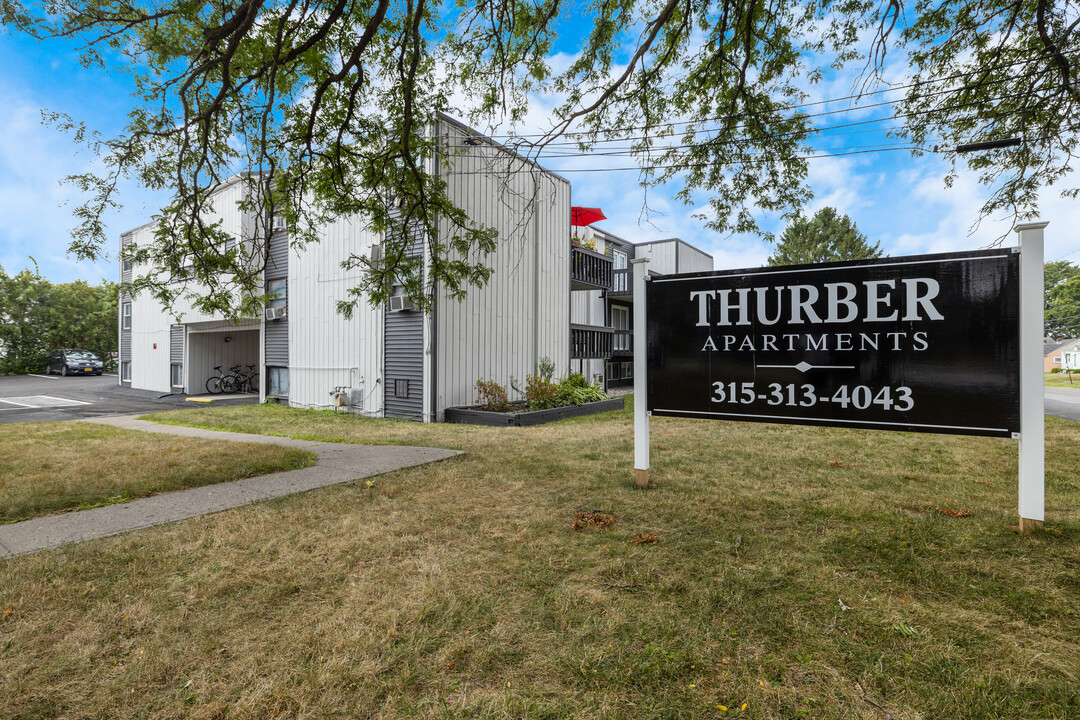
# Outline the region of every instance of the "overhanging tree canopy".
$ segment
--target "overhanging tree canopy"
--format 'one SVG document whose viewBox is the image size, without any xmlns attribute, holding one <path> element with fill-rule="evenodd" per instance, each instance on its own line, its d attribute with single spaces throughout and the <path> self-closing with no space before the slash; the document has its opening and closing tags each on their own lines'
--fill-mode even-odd
<svg viewBox="0 0 1080 720">
<path fill-rule="evenodd" d="M 754 231 L 754 210 L 792 212 L 808 198 L 807 163 L 815 133 L 813 104 L 806 104 L 805 86 L 837 67 L 863 68 L 860 92 L 877 92 L 887 53 L 905 53 L 912 75 L 894 106 L 898 137 L 909 140 L 913 153 L 973 140 L 1023 136 L 1022 145 L 962 158 L 995 192 L 982 212 L 1011 211 L 1017 219 L 1031 217 L 1039 188 L 1064 180 L 1076 143 L 1078 12 L 1077 0 L 1038 0 L 941 3 L 863 0 L 603 0 L 574 4 L 553 0 L 242 0 L 156 0 L 51 0 L 40 5 L 1 0 L 7 24 L 34 34 L 81 37 L 86 63 L 128 68 L 138 90 L 125 132 L 102 138 L 71 120 L 54 117 L 100 153 L 107 171 L 73 179 L 89 194 L 71 250 L 81 258 L 98 258 L 106 244 L 100 215 L 116 203 L 117 179 L 131 175 L 149 187 L 174 189 L 173 201 L 160 213 L 156 245 L 138 249 L 134 259 L 155 264 L 163 273 L 139 282 L 168 303 L 188 282 L 208 288 L 197 304 L 206 311 L 248 315 L 256 310 L 269 227 L 258 227 L 254 244 L 234 246 L 204 219 L 210 191 L 230 174 L 251 172 L 252 210 L 286 217 L 295 243 L 312 242 L 318 224 L 342 213 L 360 213 L 387 238 L 386 261 L 376 267 L 360 256 L 342 260 L 370 269 L 361 289 L 370 302 L 381 302 L 396 281 L 424 304 L 430 299 L 417 263 L 405 254 L 405 225 L 423 230 L 431 257 L 429 280 L 455 295 L 489 277 L 483 256 L 496 246 L 492 230 L 477 226 L 447 199 L 444 182 L 423 163 L 436 149 L 426 130 L 438 110 L 458 111 L 475 123 L 519 122 L 532 95 L 546 92 L 560 98 L 545 134 L 506 140 L 533 158 L 562 138 L 585 150 L 604 140 L 623 137 L 640 161 L 644 186 L 678 181 L 684 201 L 701 189 L 711 196 L 707 225 L 719 231 Z M 580 51 L 565 70 L 555 71 L 550 56 L 561 22 L 589 23 Z M 388 197 L 400 198 L 400 215 L 388 209 Z M 453 230 L 435 233 L 440 216 Z"/>
</svg>

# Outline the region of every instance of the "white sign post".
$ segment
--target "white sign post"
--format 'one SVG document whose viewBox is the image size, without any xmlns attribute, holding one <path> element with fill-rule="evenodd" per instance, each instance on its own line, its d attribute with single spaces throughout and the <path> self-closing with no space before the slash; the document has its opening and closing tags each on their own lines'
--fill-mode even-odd
<svg viewBox="0 0 1080 720">
<path fill-rule="evenodd" d="M 1044 475 L 1045 471 L 1044 386 L 1043 358 L 1040 351 L 1044 330 L 1044 244 L 1043 231 L 1048 222 L 1037 222 L 1016 226 L 1021 253 L 1020 270 L 1020 361 L 1021 435 L 1019 441 L 1019 460 L 1018 507 L 1020 532 L 1026 532 L 1042 527 L 1044 519 Z"/>
<path fill-rule="evenodd" d="M 633 295 L 635 308 L 633 326 L 634 381 L 634 476 L 638 487 L 647 488 L 649 484 L 650 455 L 649 420 L 647 405 L 647 332 L 645 299 L 646 287 L 646 266 L 648 258 L 630 260 L 633 270 Z"/>
</svg>

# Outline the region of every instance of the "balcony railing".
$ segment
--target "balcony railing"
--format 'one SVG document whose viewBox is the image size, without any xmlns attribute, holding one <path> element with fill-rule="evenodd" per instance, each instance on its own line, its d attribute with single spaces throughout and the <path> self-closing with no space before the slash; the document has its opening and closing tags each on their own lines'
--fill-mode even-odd
<svg viewBox="0 0 1080 720">
<path fill-rule="evenodd" d="M 633 332 L 630 330 L 614 330 L 613 335 L 613 356 L 633 356 Z"/>
<path fill-rule="evenodd" d="M 610 289 L 612 281 L 612 258 L 583 248 L 572 248 L 571 257 L 571 290 L 585 290 Z"/>
<path fill-rule="evenodd" d="M 571 334 L 571 340 L 570 355 L 571 359 L 606 359 L 612 357 L 614 330 L 609 327 L 603 327 L 571 324 L 570 328 Z"/>
</svg>

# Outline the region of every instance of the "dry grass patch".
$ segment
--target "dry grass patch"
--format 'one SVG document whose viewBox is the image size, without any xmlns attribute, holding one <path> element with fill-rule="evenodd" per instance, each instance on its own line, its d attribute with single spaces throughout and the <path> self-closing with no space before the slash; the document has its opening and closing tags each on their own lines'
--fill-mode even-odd
<svg viewBox="0 0 1080 720">
<path fill-rule="evenodd" d="M 1048 420 L 1048 532 L 1023 537 L 1015 532 L 1015 443 L 999 440 L 653 418 L 653 490 L 634 487 L 630 411 L 530 428 L 433 427 L 279 408 L 253 407 L 186 411 L 182 417 L 237 430 L 462 448 L 466 457 L 332 488 L 0 564 L 0 657 L 0 708 L 13 717 L 198 718 L 800 718 L 1072 718 L 1080 707 L 1080 491 L 1073 469 L 1080 463 L 1080 428 L 1070 423 Z M 619 521 L 602 533 L 572 531 L 568 522 L 580 508 L 601 508 Z M 958 522 L 935 512 L 937 507 L 969 507 L 974 515 Z M 645 530 L 663 542 L 631 544 Z"/>
<path fill-rule="evenodd" d="M 1060 387 L 1077 389 L 1080 392 L 1080 370 L 1071 374 L 1067 373 L 1044 373 L 1044 385 L 1048 387 Z"/>
<path fill-rule="evenodd" d="M 119 429 L 90 423 L 29 423 L 5 425 L 0 447 L 0 522 L 11 522 L 42 515 L 103 505 L 185 488 L 189 488 L 309 466 L 315 461 L 312 453 L 279 446 L 177 437 Z"/>
</svg>

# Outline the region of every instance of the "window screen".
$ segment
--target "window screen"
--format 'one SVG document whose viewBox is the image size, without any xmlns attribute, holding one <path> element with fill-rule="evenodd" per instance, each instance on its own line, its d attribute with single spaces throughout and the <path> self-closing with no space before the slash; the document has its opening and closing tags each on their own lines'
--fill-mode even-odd
<svg viewBox="0 0 1080 720">
<path fill-rule="evenodd" d="M 289 394 L 289 369 L 284 367 L 267 367 L 267 394 L 274 397 L 282 397 L 287 398 Z"/>
</svg>

